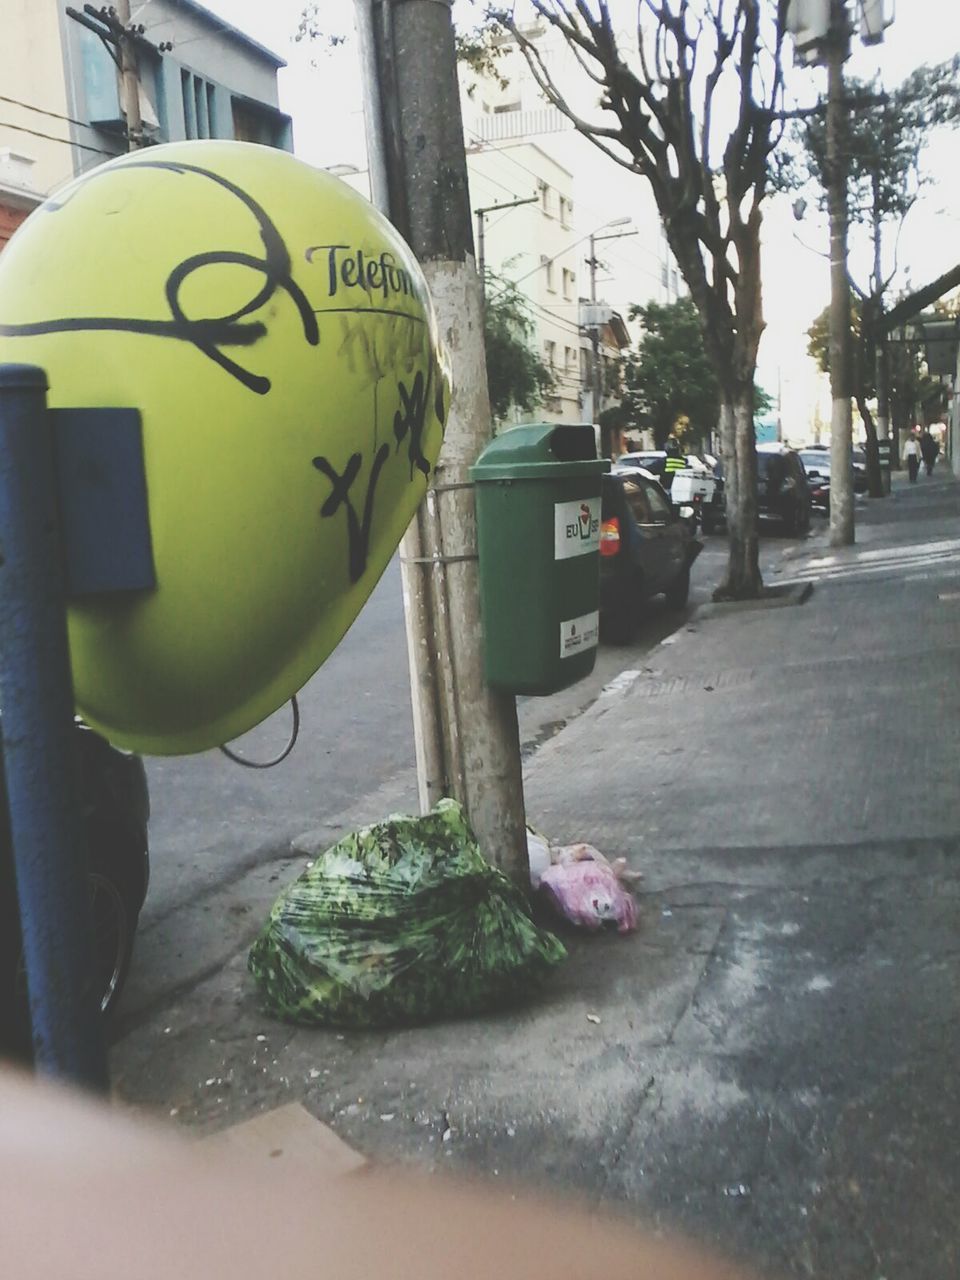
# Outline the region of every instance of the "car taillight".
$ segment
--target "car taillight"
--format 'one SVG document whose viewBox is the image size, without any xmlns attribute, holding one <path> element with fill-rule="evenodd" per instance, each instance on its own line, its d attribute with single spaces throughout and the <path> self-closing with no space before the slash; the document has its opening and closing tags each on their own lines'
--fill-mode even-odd
<svg viewBox="0 0 960 1280">
<path fill-rule="evenodd" d="M 600 556 L 609 557 L 618 554 L 621 540 L 619 520 L 616 516 L 602 522 L 600 532 Z"/>
</svg>

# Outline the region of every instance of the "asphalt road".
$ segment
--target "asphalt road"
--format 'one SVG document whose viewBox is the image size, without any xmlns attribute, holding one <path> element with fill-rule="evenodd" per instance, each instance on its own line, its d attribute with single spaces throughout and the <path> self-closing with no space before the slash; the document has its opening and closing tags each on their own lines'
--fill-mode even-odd
<svg viewBox="0 0 960 1280">
<path fill-rule="evenodd" d="M 216 751 L 190 757 L 150 759 L 147 763 L 151 794 L 151 886 L 141 925 L 193 901 L 212 886 L 231 880 L 286 847 L 297 834 L 322 825 L 394 777 L 411 772 L 415 764 L 399 569 L 395 558 L 339 648 L 301 693 L 301 737 L 291 756 L 276 768 L 260 771 L 241 768 Z M 670 612 L 661 600 L 652 601 L 634 642 L 624 646 L 601 645 L 593 675 L 552 697 L 522 699 L 519 708 L 521 736 L 527 754 L 581 711 L 624 670 L 638 669 L 655 647 L 688 622 L 695 607 L 708 600 L 723 571 L 727 548 L 725 536 L 712 536 L 694 566 L 690 604 L 684 612 Z M 253 760 L 269 760 L 281 750 L 289 735 L 290 715 L 286 708 L 232 746 Z M 761 560 L 767 576 L 789 542 L 781 537 L 765 538 Z"/>
</svg>

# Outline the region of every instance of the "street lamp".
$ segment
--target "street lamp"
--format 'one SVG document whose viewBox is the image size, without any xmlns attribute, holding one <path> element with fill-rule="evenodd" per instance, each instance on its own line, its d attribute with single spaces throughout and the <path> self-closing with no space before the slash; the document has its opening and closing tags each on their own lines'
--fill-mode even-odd
<svg viewBox="0 0 960 1280">
<path fill-rule="evenodd" d="M 592 314 L 591 336 L 592 354 L 591 376 L 594 422 L 598 420 L 601 396 L 600 377 L 599 342 L 600 330 L 597 314 L 596 279 L 597 264 L 595 245 L 599 241 L 639 234 L 636 229 L 608 234 L 597 234 L 607 228 L 628 225 L 632 220 L 631 216 L 622 216 L 603 224 L 589 235 L 590 298 Z"/>
<path fill-rule="evenodd" d="M 831 296 L 830 301 L 831 462 L 830 546 L 852 545 L 855 537 L 851 458 L 852 436 L 850 335 L 851 310 L 847 255 L 848 211 L 848 160 L 844 138 L 848 109 L 844 96 L 843 64 L 849 56 L 853 28 L 845 0 L 788 0 L 785 28 L 793 35 L 797 61 L 805 65 L 825 64 L 828 74 L 826 133 L 826 189 L 829 219 Z M 893 21 L 884 0 L 858 0 L 862 40 L 866 45 L 881 42 L 884 29 Z"/>
</svg>

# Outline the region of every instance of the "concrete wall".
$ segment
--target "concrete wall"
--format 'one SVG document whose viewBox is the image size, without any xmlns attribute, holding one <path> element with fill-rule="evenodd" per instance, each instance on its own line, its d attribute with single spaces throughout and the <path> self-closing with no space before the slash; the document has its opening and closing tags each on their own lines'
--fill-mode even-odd
<svg viewBox="0 0 960 1280">
<path fill-rule="evenodd" d="M 0 150 L 7 149 L 25 158 L 31 187 L 38 195 L 45 195 L 74 173 L 71 124 L 63 117 L 69 116 L 61 35 L 60 4 L 55 0 L 3 0 L 0 16 L 0 93 L 4 98 L 0 107 Z"/>
<path fill-rule="evenodd" d="M 0 249 L 1 251 L 14 232 L 28 214 L 28 209 L 11 207 L 4 203 L 4 195 L 0 191 Z"/>
<path fill-rule="evenodd" d="M 126 149 L 114 66 L 96 36 L 66 14 L 64 0 L 2 0 L 0 37 L 0 160 L 12 153 L 20 182 L 30 181 L 23 193 L 44 198 L 66 181 Z M 151 42 L 173 41 L 174 51 L 161 57 L 144 50 L 139 60 L 145 123 L 155 116 L 165 125 L 153 136 L 157 142 L 185 137 L 181 84 L 181 66 L 215 85 L 214 120 L 216 136 L 233 137 L 233 96 L 278 108 L 277 72 L 279 59 L 242 38 L 219 19 L 185 0 L 153 0 L 136 13 Z M 290 148 L 292 143 L 288 121 L 271 114 L 271 136 L 258 139 Z M 9 178 L 0 172 L 0 188 Z"/>
<path fill-rule="evenodd" d="M 226 86 L 234 92 L 273 106 L 278 106 L 277 63 L 269 60 L 249 44 L 233 36 L 214 15 L 202 16 L 196 12 L 196 7 L 176 0 L 152 0 L 137 19 L 146 25 L 148 37 L 156 42 L 172 41 L 175 49 L 167 57 L 205 78 Z"/>
<path fill-rule="evenodd" d="M 140 53 L 141 105 L 145 124 L 156 123 L 153 141 L 162 142 L 194 137 L 234 137 L 233 102 L 235 96 L 276 109 L 278 103 L 277 70 L 281 60 L 246 39 L 227 24 L 189 0 L 153 0 L 138 13 L 148 40 L 155 45 L 171 42 L 174 49 L 159 56 L 145 50 Z M 92 35 L 74 23 L 67 32 L 68 50 L 74 65 L 75 114 L 82 120 L 93 119 L 99 106 L 101 119 L 104 78 L 115 88 L 115 76 L 107 54 Z M 254 140 L 291 148 L 290 124 L 271 116 L 272 126 Z M 108 126 L 93 131 L 105 150 L 122 150 L 122 137 Z M 188 82 L 185 107 L 183 72 L 199 80 L 204 109 L 198 125 L 192 96 L 193 80 Z M 81 168 L 92 162 L 84 158 Z"/>
</svg>

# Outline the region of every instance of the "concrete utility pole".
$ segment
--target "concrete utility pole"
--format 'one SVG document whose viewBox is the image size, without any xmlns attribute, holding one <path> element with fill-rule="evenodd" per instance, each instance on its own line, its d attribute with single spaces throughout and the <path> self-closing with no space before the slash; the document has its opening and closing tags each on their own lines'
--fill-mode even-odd
<svg viewBox="0 0 960 1280">
<path fill-rule="evenodd" d="M 832 404 L 830 546 L 851 545 L 855 540 L 852 459 L 852 377 L 850 332 L 851 318 L 850 289 L 847 262 L 848 200 L 848 167 L 846 147 L 847 106 L 844 95 L 843 65 L 850 53 L 852 26 L 846 0 L 786 0 L 784 15 L 786 29 L 793 36 L 798 63 L 805 65 L 826 65 L 828 73 L 826 187 L 830 234 L 830 373 Z M 879 44 L 893 19 L 892 7 L 884 0 L 856 0 L 861 40 L 866 45 Z"/>
<path fill-rule="evenodd" d="M 128 150 L 141 148 L 144 144 L 139 94 L 139 77 L 136 51 L 129 30 L 131 23 L 130 5 L 129 0 L 116 0 L 117 20 L 124 32 L 118 35 L 120 62 L 120 86 L 122 107 L 126 118 Z"/>
<path fill-rule="evenodd" d="M 477 270 L 483 286 L 485 273 L 485 218 L 488 213 L 506 210 L 532 203 L 538 203 L 539 199 L 537 196 L 530 197 L 479 208 L 474 211 L 477 222 Z"/>
<path fill-rule="evenodd" d="M 589 240 L 590 300 L 593 311 L 593 323 L 590 330 L 592 351 L 591 369 L 592 417 L 595 424 L 599 421 L 600 405 L 600 377 L 599 340 L 600 332 L 596 314 L 596 271 L 597 263 L 595 251 L 596 234 L 591 233 Z"/>
<path fill-rule="evenodd" d="M 844 96 L 843 65 L 850 52 L 850 26 L 844 0 L 832 0 L 830 29 L 826 44 L 828 83 L 826 131 L 827 153 L 827 195 L 830 241 L 830 376 L 832 405 L 831 442 L 830 546 L 851 545 L 855 541 L 852 460 L 852 374 L 850 354 L 851 303 L 847 259 L 848 201 L 848 164 L 845 145 L 847 108 Z"/>
<path fill-rule="evenodd" d="M 121 108 L 125 116 L 128 151 L 146 146 L 140 107 L 140 85 L 137 52 L 138 43 L 156 54 L 162 54 L 174 48 L 172 42 L 165 41 L 153 46 L 145 37 L 144 24 L 134 24 L 131 20 L 129 0 L 117 0 L 116 6 L 104 6 L 97 11 L 92 5 L 85 5 L 83 13 L 68 5 L 65 10 L 66 14 L 92 32 L 100 40 L 115 63 L 119 73 L 119 92 Z"/>
<path fill-rule="evenodd" d="M 368 148 L 374 197 L 405 237 L 423 266 L 453 368 L 454 391 L 442 452 L 424 501 L 401 549 L 421 807 L 426 808 L 442 795 L 451 795 L 463 803 L 484 854 L 522 887 L 529 883 L 521 764 L 515 698 L 492 691 L 484 681 L 474 494 L 468 471 L 492 433 L 483 337 L 483 292 L 475 264 L 450 0 L 355 0 L 364 71 Z"/>
<path fill-rule="evenodd" d="M 593 311 L 594 323 L 591 327 L 592 358 L 591 365 L 591 387 L 594 423 L 598 422 L 601 405 L 602 388 L 599 346 L 600 338 L 600 329 L 596 314 L 597 299 L 596 292 L 596 278 L 598 262 L 596 256 L 595 246 L 598 241 L 618 238 L 639 234 L 636 230 L 602 235 L 592 232 L 589 237 L 590 300 Z M 632 220 L 628 215 L 610 221 L 603 227 L 624 225 Z"/>
</svg>

